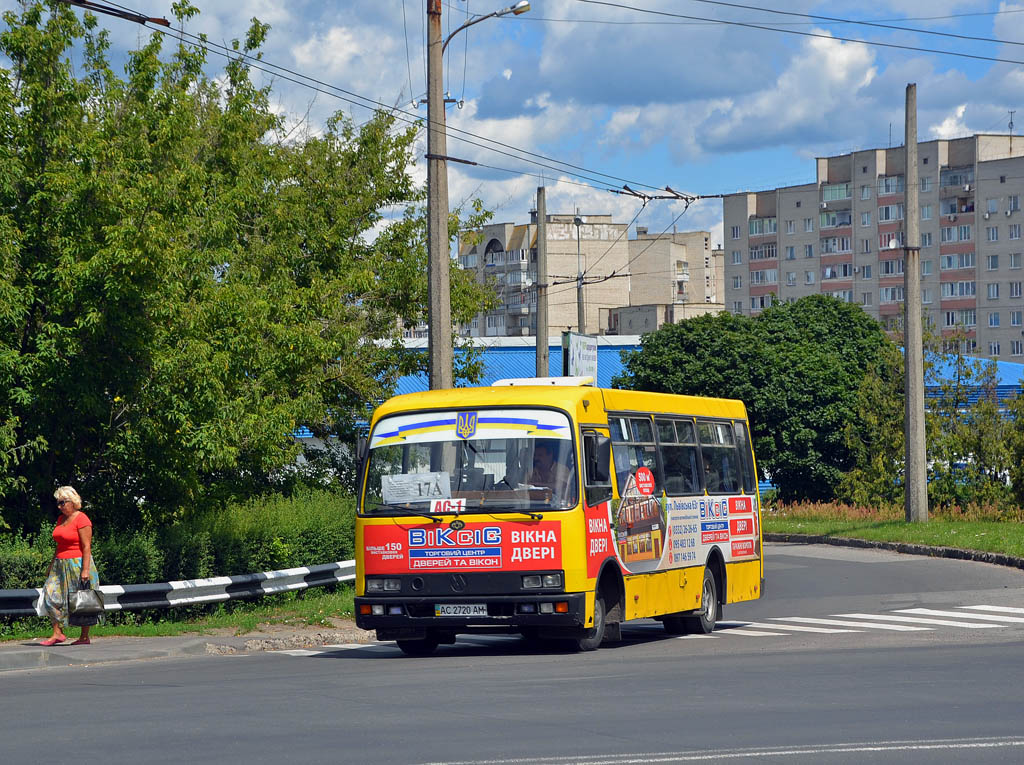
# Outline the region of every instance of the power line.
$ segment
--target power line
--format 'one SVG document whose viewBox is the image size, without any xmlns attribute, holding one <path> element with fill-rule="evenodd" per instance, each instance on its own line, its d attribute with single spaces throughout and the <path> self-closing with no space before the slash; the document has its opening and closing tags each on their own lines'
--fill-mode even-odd
<svg viewBox="0 0 1024 765">
<path fill-rule="evenodd" d="M 834 35 L 774 27 L 768 25 L 688 15 L 637 7 L 605 0 L 576 0 L 576 2 L 622 9 L 659 16 L 704 21 L 711 21 L 719 24 L 827 40 L 854 43 L 862 45 L 943 55 L 969 59 L 1019 65 L 1024 65 L 1024 61 L 935 49 L 892 43 L 865 40 Z"/>
</svg>

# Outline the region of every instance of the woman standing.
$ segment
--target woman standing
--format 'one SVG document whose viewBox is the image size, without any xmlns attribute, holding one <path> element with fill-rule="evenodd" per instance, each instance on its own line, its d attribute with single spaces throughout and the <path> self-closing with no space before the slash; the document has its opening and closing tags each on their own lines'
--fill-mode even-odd
<svg viewBox="0 0 1024 765">
<path fill-rule="evenodd" d="M 68 624 L 68 608 L 69 594 L 80 589 L 99 587 L 99 580 L 91 553 L 92 539 L 92 523 L 86 514 L 81 511 L 82 501 L 76 490 L 70 486 L 62 486 L 53 493 L 61 516 L 52 533 L 58 547 L 50 565 L 44 587 L 44 606 L 53 626 L 51 638 L 41 641 L 41 645 L 52 646 L 67 640 L 62 628 Z M 80 638 L 71 645 L 89 644 L 89 626 L 82 626 Z"/>
</svg>

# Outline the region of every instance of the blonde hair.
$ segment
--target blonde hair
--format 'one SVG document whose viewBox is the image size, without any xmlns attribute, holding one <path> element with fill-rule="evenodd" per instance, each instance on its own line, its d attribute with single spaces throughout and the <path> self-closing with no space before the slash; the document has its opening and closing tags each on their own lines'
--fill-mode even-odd
<svg viewBox="0 0 1024 765">
<path fill-rule="evenodd" d="M 82 501 L 80 496 L 76 490 L 70 486 L 60 486 L 54 493 L 54 498 L 58 500 L 70 501 L 80 510 L 82 506 Z"/>
</svg>

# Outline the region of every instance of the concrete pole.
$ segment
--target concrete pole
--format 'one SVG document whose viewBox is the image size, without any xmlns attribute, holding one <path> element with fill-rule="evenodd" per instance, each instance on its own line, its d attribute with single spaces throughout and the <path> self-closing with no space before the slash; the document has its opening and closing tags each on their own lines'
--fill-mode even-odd
<svg viewBox="0 0 1024 765">
<path fill-rule="evenodd" d="M 545 187 L 537 187 L 537 219 L 538 223 L 537 246 L 537 262 L 536 285 L 537 292 L 536 311 L 536 377 L 550 377 L 549 349 L 548 340 L 549 331 L 548 320 L 547 247 L 546 196 Z"/>
<path fill-rule="evenodd" d="M 450 242 L 448 232 L 448 203 L 445 119 L 443 93 L 441 0 L 428 0 L 427 9 L 428 23 L 427 92 L 428 178 L 428 324 L 429 380 L 430 390 L 454 388 L 451 308 L 450 303 Z"/>
<path fill-rule="evenodd" d="M 577 251 L 578 271 L 576 283 L 578 323 L 578 332 L 585 335 L 585 313 L 583 295 L 583 273 L 582 268 L 580 235 L 582 220 L 578 214 L 574 218 L 577 234 Z"/>
<path fill-rule="evenodd" d="M 904 265 L 905 293 L 904 297 L 905 315 L 904 325 L 905 395 L 905 516 L 907 522 L 926 522 L 928 518 L 925 422 L 923 369 L 922 306 L 921 300 L 917 113 L 915 84 L 908 84 L 906 91 L 905 176 L 905 220 Z"/>
</svg>

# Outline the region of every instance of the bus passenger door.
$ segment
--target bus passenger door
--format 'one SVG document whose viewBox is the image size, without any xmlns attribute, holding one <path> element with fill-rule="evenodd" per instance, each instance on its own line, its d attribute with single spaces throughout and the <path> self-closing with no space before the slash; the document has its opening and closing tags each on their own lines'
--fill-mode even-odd
<svg viewBox="0 0 1024 765">
<path fill-rule="evenodd" d="M 612 497 L 611 460 L 611 439 L 607 428 L 589 426 L 582 429 L 584 500 L 584 511 L 586 527 L 587 578 L 596 577 L 604 560 L 613 554 L 614 546 L 610 504 Z"/>
</svg>

